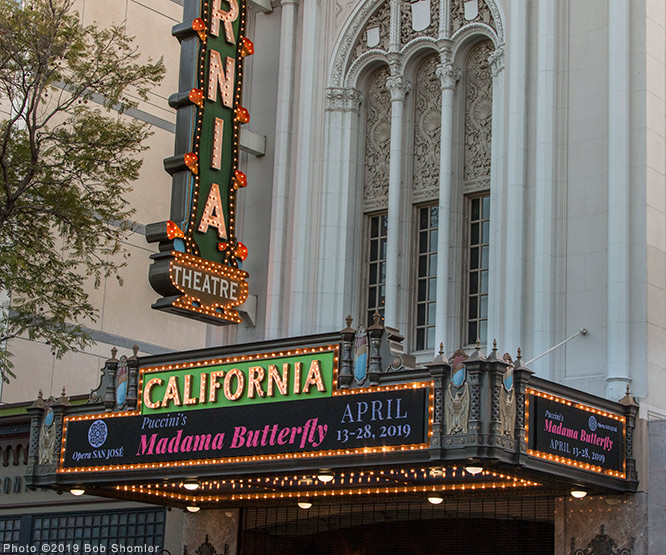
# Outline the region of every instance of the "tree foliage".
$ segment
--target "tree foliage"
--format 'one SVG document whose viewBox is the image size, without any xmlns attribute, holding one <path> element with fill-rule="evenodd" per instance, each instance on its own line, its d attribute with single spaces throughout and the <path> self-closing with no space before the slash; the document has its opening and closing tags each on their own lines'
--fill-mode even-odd
<svg viewBox="0 0 666 555">
<path fill-rule="evenodd" d="M 0 336 L 0 341 L 20 335 L 50 344 L 54 354 L 60 357 L 69 350 L 81 350 L 93 342 L 77 323 L 86 318 L 94 321 L 98 315 L 85 290 L 90 280 L 97 288 L 105 277 L 118 276 L 124 241 L 133 212 L 126 199 L 132 181 L 137 178 L 141 164 L 142 141 L 150 134 L 147 126 L 121 114 L 147 98 L 147 92 L 161 80 L 164 70 L 162 62 L 138 63 L 139 51 L 122 27 L 97 28 L 83 25 L 72 8 L 73 0 L 0 0 L 0 109 L 3 113 L 0 125 L 0 289 L 10 296 Z M 7 353 L 0 355 L 0 372 L 5 380 L 12 373 Z"/>
</svg>

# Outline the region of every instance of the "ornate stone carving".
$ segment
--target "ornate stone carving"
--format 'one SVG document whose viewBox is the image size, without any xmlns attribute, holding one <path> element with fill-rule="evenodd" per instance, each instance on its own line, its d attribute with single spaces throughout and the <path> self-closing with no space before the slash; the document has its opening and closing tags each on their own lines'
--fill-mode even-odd
<svg viewBox="0 0 666 555">
<path fill-rule="evenodd" d="M 504 48 L 500 47 L 493 51 L 488 58 L 488 63 L 490 66 L 493 79 L 495 79 L 504 69 L 505 63 Z"/>
<path fill-rule="evenodd" d="M 333 111 L 352 112 L 359 113 L 362 100 L 362 94 L 355 89 L 333 88 L 326 89 L 325 104 L 325 111 Z"/>
<path fill-rule="evenodd" d="M 620 548 L 613 538 L 605 534 L 605 526 L 601 524 L 600 532 L 585 548 L 575 549 L 575 539 L 571 537 L 571 555 L 631 555 L 634 550 L 634 538 L 630 538 L 630 544 L 629 548 Z"/>
<path fill-rule="evenodd" d="M 514 388 L 508 391 L 503 387 L 501 387 L 500 392 L 500 410 L 501 432 L 502 435 L 514 439 L 514 433 L 516 417 L 516 397 Z"/>
<path fill-rule="evenodd" d="M 448 385 L 445 402 L 446 424 L 446 435 L 468 434 L 470 403 L 469 387 L 466 381 L 461 387 L 456 387 L 452 384 Z"/>
<path fill-rule="evenodd" d="M 418 31 L 414 30 L 412 15 L 413 9 L 413 3 L 404 1 L 401 5 L 400 21 L 400 32 L 401 44 L 405 45 L 415 38 L 425 36 L 438 37 L 439 17 L 439 0 L 430 0 L 430 23 L 425 29 Z"/>
<path fill-rule="evenodd" d="M 356 40 L 352 53 L 352 58 L 357 58 L 365 52 L 372 49 L 379 49 L 386 52 L 389 48 L 390 32 L 390 5 L 388 1 L 384 1 L 371 16 Z"/>
<path fill-rule="evenodd" d="M 477 45 L 468 56 L 466 67 L 465 124 L 465 141 L 464 158 L 465 162 L 464 177 L 465 185 L 481 182 L 489 186 L 491 155 L 492 105 L 492 81 L 488 59 L 492 51 L 492 42 L 488 40 Z"/>
<path fill-rule="evenodd" d="M 417 71 L 415 88 L 416 104 L 414 135 L 414 160 L 413 191 L 420 201 L 424 191 L 433 191 L 432 196 L 437 197 L 439 182 L 441 126 L 441 88 L 437 74 L 438 59 L 437 55 L 432 55 L 422 62 Z"/>
<path fill-rule="evenodd" d="M 470 23 L 484 23 L 497 31 L 493 14 L 485 0 L 452 0 L 450 16 L 451 24 L 451 35 L 455 34 L 458 30 Z"/>
<path fill-rule="evenodd" d="M 41 426 L 39 438 L 39 464 L 55 464 L 56 427 L 56 423 L 53 408 L 49 407 L 45 411 Z"/>
<path fill-rule="evenodd" d="M 462 73 L 458 67 L 452 63 L 446 62 L 437 66 L 436 73 L 437 77 L 439 77 L 442 90 L 455 88 L 456 83 L 460 80 Z"/>
<path fill-rule="evenodd" d="M 390 74 L 388 67 L 382 67 L 371 76 L 368 84 L 366 116 L 365 155 L 365 172 L 364 201 L 367 209 L 381 208 L 386 206 L 388 198 L 389 168 L 389 159 L 391 124 L 390 115 L 391 111 L 390 96 L 386 84 Z"/>
<path fill-rule="evenodd" d="M 398 75 L 389 76 L 386 81 L 386 87 L 390 94 L 391 101 L 403 101 L 408 93 L 411 89 L 411 84 L 402 77 Z"/>
</svg>

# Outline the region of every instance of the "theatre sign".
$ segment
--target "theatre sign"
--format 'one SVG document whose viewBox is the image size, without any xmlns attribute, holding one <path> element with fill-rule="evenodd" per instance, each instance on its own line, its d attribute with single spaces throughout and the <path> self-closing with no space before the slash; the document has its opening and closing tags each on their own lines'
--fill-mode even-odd
<svg viewBox="0 0 666 555">
<path fill-rule="evenodd" d="M 247 185 L 247 178 L 239 169 L 240 126 L 249 122 L 249 111 L 241 105 L 243 59 L 254 52 L 254 45 L 245 35 L 245 0 L 212 0 L 208 2 L 185 0 L 185 22 L 174 27 L 173 33 L 181 43 L 180 92 L 172 96 L 169 102 L 177 111 L 175 155 L 164 161 L 165 169 L 172 175 L 171 220 L 148 225 L 146 231 L 147 241 L 159 243 L 159 252 L 153 255 L 149 275 L 151 286 L 163 296 L 152 307 L 217 324 L 238 323 L 240 319 L 236 307 L 244 303 L 248 295 L 247 273 L 241 267 L 248 254 L 247 248 L 236 236 L 235 208 L 237 191 Z"/>
</svg>

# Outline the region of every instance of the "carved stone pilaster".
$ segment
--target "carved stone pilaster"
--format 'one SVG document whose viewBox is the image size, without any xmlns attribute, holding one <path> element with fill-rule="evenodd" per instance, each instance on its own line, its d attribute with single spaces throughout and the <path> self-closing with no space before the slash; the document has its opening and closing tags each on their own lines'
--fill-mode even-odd
<svg viewBox="0 0 666 555">
<path fill-rule="evenodd" d="M 526 367 L 522 365 L 522 359 L 519 357 L 515 363 L 513 372 L 514 380 L 514 388 L 516 396 L 516 412 L 514 436 L 517 441 L 518 451 L 522 454 L 527 453 L 527 442 L 525 436 L 525 429 L 526 425 L 525 418 L 526 396 L 526 391 L 529 380 L 534 373 Z"/>
<path fill-rule="evenodd" d="M 128 386 L 126 400 L 127 408 L 131 410 L 136 409 L 138 400 L 138 384 L 139 364 L 138 355 L 139 347 L 134 344 L 133 351 L 133 355 L 128 360 Z"/>
<path fill-rule="evenodd" d="M 115 392 L 116 385 L 115 381 L 118 362 L 119 362 L 116 358 L 117 350 L 114 346 L 112 350 L 112 357 L 106 361 L 104 372 L 108 378 L 104 400 L 103 400 L 106 412 L 111 412 L 115 406 L 116 400 L 116 390 Z"/>
<path fill-rule="evenodd" d="M 411 89 L 411 83 L 399 75 L 392 75 L 386 79 L 386 87 L 390 93 L 391 97 L 391 102 L 397 101 L 404 102 L 406 96 Z"/>
<path fill-rule="evenodd" d="M 491 73 L 494 80 L 502 72 L 504 71 L 505 64 L 505 60 L 504 47 L 500 46 L 493 52 L 492 52 L 488 58 L 488 63 L 491 69 Z"/>
<path fill-rule="evenodd" d="M 30 436 L 28 454 L 28 473 L 30 473 L 38 463 L 39 449 L 39 440 L 41 428 L 41 423 L 43 419 L 45 409 L 47 405 L 43 399 L 42 391 L 40 390 L 37 400 L 27 408 L 27 411 L 30 416 Z"/>
<path fill-rule="evenodd" d="M 363 96 L 362 96 L 361 92 L 355 89 L 335 88 L 326 88 L 325 105 L 325 110 L 328 111 L 351 112 L 358 114 L 360 112 L 360 108 Z"/>
<path fill-rule="evenodd" d="M 462 73 L 459 67 L 454 64 L 449 62 L 445 62 L 437 66 L 436 74 L 440 81 L 442 90 L 453 89 L 455 88 L 456 84 L 462 77 Z"/>
<path fill-rule="evenodd" d="M 338 387 L 341 389 L 349 388 L 353 381 L 352 362 L 352 346 L 355 334 L 355 330 L 351 326 L 352 320 L 351 316 L 348 316 L 346 321 L 347 327 L 340 332 L 342 340 L 342 351 L 340 363 L 341 367 L 338 380 Z"/>
<path fill-rule="evenodd" d="M 442 350 L 439 354 L 432 362 L 425 365 L 433 378 L 434 386 L 433 397 L 434 395 L 433 433 L 431 439 L 431 448 L 440 448 L 442 445 L 442 436 L 444 432 L 444 391 L 445 379 L 450 373 L 451 367 Z M 439 348 L 443 349 L 443 345 Z"/>
<path fill-rule="evenodd" d="M 378 385 L 380 376 L 382 372 L 381 357 L 381 339 L 384 332 L 384 327 L 379 324 L 380 316 L 376 311 L 373 316 L 374 324 L 368 327 L 367 332 L 370 339 L 370 346 L 368 372 L 369 381 L 371 385 Z"/>
</svg>

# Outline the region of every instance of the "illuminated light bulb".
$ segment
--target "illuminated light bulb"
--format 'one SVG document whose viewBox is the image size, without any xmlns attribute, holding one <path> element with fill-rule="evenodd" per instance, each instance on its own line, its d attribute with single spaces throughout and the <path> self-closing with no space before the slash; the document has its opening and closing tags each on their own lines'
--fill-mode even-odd
<svg viewBox="0 0 666 555">
<path fill-rule="evenodd" d="M 198 156 L 194 153 L 191 152 L 184 155 L 184 163 L 193 174 L 198 174 Z"/>
<path fill-rule="evenodd" d="M 70 487 L 70 492 L 72 495 L 79 496 L 83 495 L 85 492 L 85 488 L 81 486 L 75 486 L 71 488 Z"/>
<path fill-rule="evenodd" d="M 202 42 L 206 40 L 206 24 L 202 18 L 195 18 L 192 23 L 192 29 L 198 33 L 199 37 Z"/>
<path fill-rule="evenodd" d="M 587 491 L 583 490 L 571 490 L 571 496 L 577 499 L 581 499 L 587 496 Z"/>
<path fill-rule="evenodd" d="M 202 89 L 194 88 L 190 90 L 188 97 L 190 101 L 201 108 L 205 107 L 204 106 L 204 94 Z"/>
<path fill-rule="evenodd" d="M 166 230 L 167 236 L 169 240 L 173 240 L 175 238 L 184 238 L 185 236 L 183 232 L 179 227 L 179 226 L 172 221 L 168 220 L 166 226 Z"/>
<path fill-rule="evenodd" d="M 249 123 L 250 119 L 250 115 L 248 110 L 242 106 L 238 106 L 235 110 L 235 121 L 240 123 L 245 124 Z"/>
<path fill-rule="evenodd" d="M 234 252 L 235 256 L 244 262 L 247 258 L 248 254 L 248 249 L 243 243 L 239 242 Z"/>
<path fill-rule="evenodd" d="M 200 507 L 196 506 L 187 506 L 186 509 L 188 512 L 195 513 L 199 511 L 200 509 Z"/>
<path fill-rule="evenodd" d="M 247 185 L 247 176 L 243 172 L 236 170 L 234 176 L 232 180 L 234 189 L 245 188 Z"/>
<path fill-rule="evenodd" d="M 322 482 L 324 483 L 328 483 L 334 480 L 335 476 L 334 476 L 333 472 L 327 469 L 324 469 L 317 474 L 317 479 Z"/>
<path fill-rule="evenodd" d="M 465 467 L 465 470 L 469 473 L 473 475 L 479 474 L 483 471 L 483 467 L 474 465 L 470 465 Z"/>
<path fill-rule="evenodd" d="M 242 37 L 241 43 L 240 56 L 243 58 L 250 55 L 254 55 L 254 46 L 251 40 L 246 37 Z"/>
</svg>

